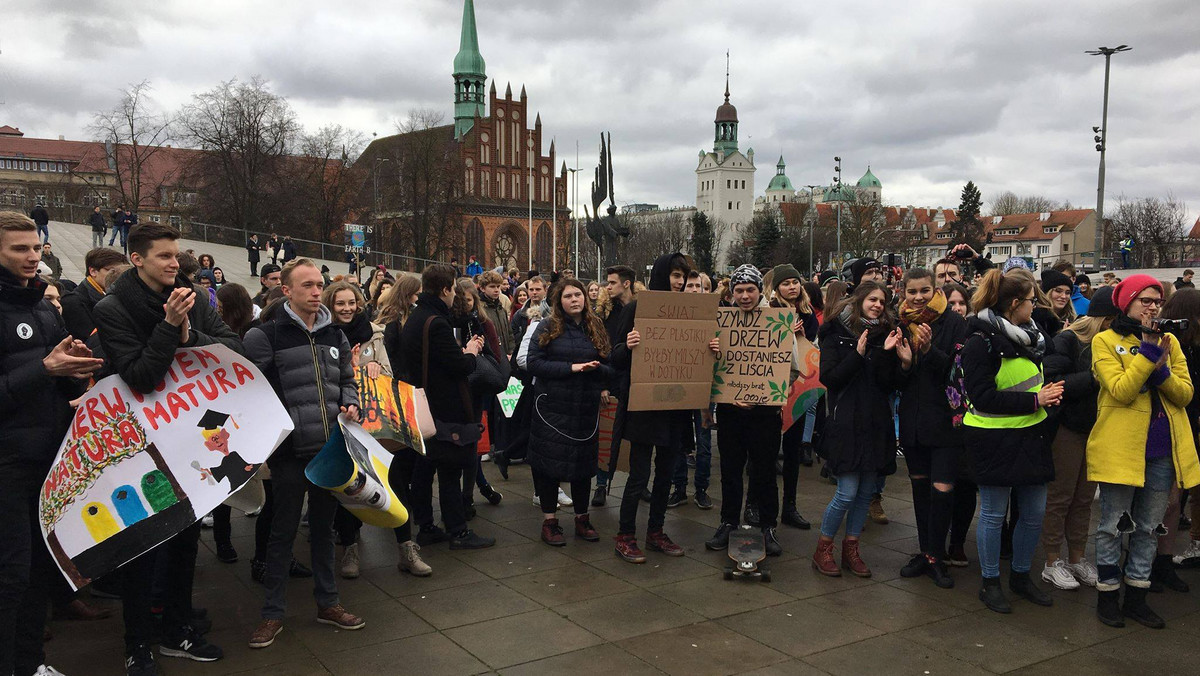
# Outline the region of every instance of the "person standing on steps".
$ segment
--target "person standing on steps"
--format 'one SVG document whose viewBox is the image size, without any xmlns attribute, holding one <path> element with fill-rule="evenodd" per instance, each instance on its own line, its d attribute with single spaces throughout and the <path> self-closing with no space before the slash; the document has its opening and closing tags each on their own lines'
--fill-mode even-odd
<svg viewBox="0 0 1200 676">
<path fill-rule="evenodd" d="M 1184 489 L 1200 484 L 1200 462 L 1186 409 L 1192 400 L 1194 386 L 1178 340 L 1154 326 L 1164 299 L 1161 283 L 1146 274 L 1134 274 L 1114 286 L 1113 297 L 1120 314 L 1109 330 L 1099 334 L 1092 340 L 1092 368 L 1100 385 L 1098 416 L 1086 443 L 1087 479 L 1099 483 L 1100 519 L 1096 537 L 1096 561 L 1099 576 L 1097 614 L 1102 623 L 1119 628 L 1126 617 L 1150 628 L 1165 628 L 1165 621 L 1145 603 L 1157 547 L 1156 536 L 1170 531 L 1162 522 L 1173 483 Z M 1122 538 L 1128 533 L 1128 552 L 1122 569 Z M 1123 573 L 1125 586 L 1123 603 L 1118 604 Z"/>
<path fill-rule="evenodd" d="M 565 536 L 556 516 L 560 481 L 570 482 L 575 515 L 574 532 L 577 538 L 596 543 L 601 538 L 591 523 L 588 511 L 588 496 L 597 463 L 600 395 L 611 380 L 612 372 L 607 363 L 609 354 L 608 336 L 601 321 L 590 309 L 584 285 L 576 279 L 565 279 L 556 284 L 550 295 L 551 311 L 548 318 L 538 323 L 531 338 L 526 368 L 533 377 L 534 400 L 528 459 L 540 499 L 543 516 L 541 539 L 550 546 L 566 546 Z"/>
<path fill-rule="evenodd" d="M 1055 476 L 1050 446 L 1053 429 L 1046 408 L 1061 404 L 1063 388 L 1061 381 L 1045 384 L 1041 364 L 1049 341 L 1032 319 L 1038 297 L 1032 274 L 1003 274 L 997 268 L 986 272 L 971 301 L 979 313 L 967 323 L 971 332 L 960 354 L 968 407 L 963 419 L 965 444 L 980 493 L 981 510 L 977 526 L 977 541 L 982 572 L 981 602 L 996 613 L 1011 613 L 1011 606 L 1000 585 L 1001 528 L 1011 495 L 1020 503 L 1013 534 L 1013 549 L 1009 582 L 1010 591 L 1038 605 L 1052 606 L 1052 598 L 1033 582 L 1030 571 L 1045 512 L 1047 482 Z"/>
<path fill-rule="evenodd" d="M 946 384 L 957 350 L 965 341 L 968 332 L 966 321 L 953 311 L 947 312 L 947 300 L 942 291 L 936 287 L 933 273 L 923 268 L 909 268 L 902 279 L 903 297 L 898 310 L 901 328 L 906 330 L 914 352 L 913 367 L 901 390 L 899 408 L 901 443 L 910 477 L 920 551 L 900 570 L 903 577 L 929 576 L 940 588 L 951 588 L 955 584 L 946 569 L 948 554 L 945 547 L 954 511 L 954 490 L 963 450 L 962 431 L 955 424 L 946 391 Z"/>
<path fill-rule="evenodd" d="M 912 350 L 902 330 L 894 328 L 886 308 L 886 288 L 878 282 L 865 281 L 858 284 L 851 296 L 826 309 L 825 321 L 819 330 L 820 360 L 820 380 L 827 389 L 825 397 L 826 418 L 819 451 L 837 482 L 837 490 L 823 513 L 817 547 L 811 560 L 816 572 L 833 577 L 840 576 L 842 567 L 859 577 L 870 577 L 872 573 L 859 553 L 859 537 L 868 515 L 868 507 L 878 484 L 878 476 L 896 472 L 895 429 L 891 423 L 890 394 L 901 385 L 912 362 Z M 845 521 L 840 568 L 834 557 L 834 538 Z"/>
</svg>

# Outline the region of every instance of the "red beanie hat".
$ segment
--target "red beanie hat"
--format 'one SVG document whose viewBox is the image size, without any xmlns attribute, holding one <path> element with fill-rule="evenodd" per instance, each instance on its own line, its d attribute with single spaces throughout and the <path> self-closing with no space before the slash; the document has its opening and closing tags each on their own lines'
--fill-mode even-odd
<svg viewBox="0 0 1200 676">
<path fill-rule="evenodd" d="M 1113 298 L 1118 308 L 1122 313 L 1126 312 L 1129 305 L 1141 292 L 1148 288 L 1153 287 L 1162 292 L 1162 286 L 1160 282 L 1147 274 L 1134 274 L 1124 279 L 1114 287 Z"/>
</svg>

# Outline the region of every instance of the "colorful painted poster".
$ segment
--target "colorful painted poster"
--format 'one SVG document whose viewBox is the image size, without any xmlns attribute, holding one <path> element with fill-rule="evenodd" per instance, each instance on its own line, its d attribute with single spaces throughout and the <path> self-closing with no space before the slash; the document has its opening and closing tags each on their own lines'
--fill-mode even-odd
<svg viewBox="0 0 1200 676">
<path fill-rule="evenodd" d="M 515 377 L 510 376 L 507 388 L 502 392 L 496 395 L 501 407 L 503 413 L 506 418 L 511 418 L 525 386 Z"/>
<path fill-rule="evenodd" d="M 424 456 L 425 452 L 421 431 L 425 429 L 433 430 L 432 419 L 424 420 L 421 411 L 428 411 L 428 405 L 421 406 L 424 392 L 402 382 L 382 374 L 373 379 L 369 378 L 365 364 L 357 370 L 356 377 L 362 416 L 362 428 L 388 450 L 394 451 L 410 447 Z"/>
<path fill-rule="evenodd" d="M 709 404 L 714 358 L 709 343 L 717 331 L 716 317 L 719 299 L 716 294 L 679 293 L 664 291 L 643 291 L 638 295 L 634 325 L 641 338 L 640 344 L 633 349 L 631 358 L 629 411 L 663 410 L 700 410 Z"/>
<path fill-rule="evenodd" d="M 293 428 L 292 420 L 261 372 L 248 360 L 223 345 L 179 349 L 163 383 L 148 396 L 132 390 L 116 375 L 102 379 L 81 398 L 70 428 L 42 488 L 38 515 L 47 547 L 75 590 L 124 564 L 186 528 L 244 487 Z"/>
<path fill-rule="evenodd" d="M 612 444 L 614 433 L 614 427 L 618 406 L 618 400 L 610 397 L 609 403 L 601 405 L 599 416 L 598 439 L 599 437 L 598 466 L 602 469 L 613 471 L 629 472 L 629 463 L 630 441 L 622 440 L 618 449 L 616 461 L 614 466 L 612 457 Z"/>
<path fill-rule="evenodd" d="M 799 371 L 799 375 L 789 388 L 787 402 L 781 410 L 782 420 L 782 431 L 785 432 L 803 417 L 816 401 L 825 395 L 826 389 L 819 380 L 820 353 L 818 348 L 803 336 L 797 336 L 795 346 Z"/>
<path fill-rule="evenodd" d="M 384 528 L 396 528 L 408 520 L 407 510 L 391 489 L 388 478 L 392 455 L 359 424 L 342 415 L 337 418 L 338 425 L 323 448 L 306 466 L 305 475 L 314 484 L 330 491 L 343 506 L 365 523 Z"/>
<path fill-rule="evenodd" d="M 713 372 L 711 395 L 716 403 L 744 402 L 757 405 L 782 406 L 786 404 L 794 338 L 792 327 L 795 317 L 794 311 L 784 308 L 759 307 L 746 312 L 738 308 L 720 308 L 717 315 L 720 350 Z"/>
</svg>

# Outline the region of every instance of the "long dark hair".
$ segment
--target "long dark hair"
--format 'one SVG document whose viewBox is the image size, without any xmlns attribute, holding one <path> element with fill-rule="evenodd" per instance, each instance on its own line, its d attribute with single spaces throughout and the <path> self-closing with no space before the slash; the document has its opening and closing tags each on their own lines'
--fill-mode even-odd
<svg viewBox="0 0 1200 676">
<path fill-rule="evenodd" d="M 810 281 L 802 284 L 805 291 L 808 296 L 809 302 L 815 311 L 824 312 L 824 298 L 819 284 L 815 282 Z"/>
<path fill-rule="evenodd" d="M 1163 305 L 1160 316 L 1165 319 L 1186 319 L 1189 323 L 1188 329 L 1178 336 L 1182 343 L 1200 347 L 1200 290 L 1192 288 L 1184 288 L 1175 291 Z"/>
<path fill-rule="evenodd" d="M 244 336 L 254 318 L 251 298 L 245 287 L 237 283 L 230 282 L 223 285 L 215 291 L 220 310 L 220 315 L 225 324 L 240 337 Z"/>
<path fill-rule="evenodd" d="M 880 317 L 878 326 L 871 330 L 871 336 L 889 332 L 893 329 L 893 321 L 886 306 L 887 296 L 887 289 L 881 282 L 867 281 L 858 284 L 852 294 L 841 301 L 831 308 L 827 316 L 826 321 L 831 317 L 837 319 L 848 308 L 849 320 L 846 327 L 856 338 L 864 329 L 862 307 L 868 296 L 877 290 L 884 294 L 884 310 Z"/>
<path fill-rule="evenodd" d="M 578 279 L 569 279 L 563 278 L 551 290 L 549 300 L 551 311 L 548 319 L 550 327 L 540 337 L 539 344 L 544 347 L 563 334 L 567 318 L 562 308 L 562 296 L 567 286 L 579 289 L 584 295 L 584 302 L 581 317 L 581 325 L 602 359 L 608 356 L 610 347 L 607 332 L 602 321 L 591 308 L 587 298 L 587 287 Z"/>
</svg>

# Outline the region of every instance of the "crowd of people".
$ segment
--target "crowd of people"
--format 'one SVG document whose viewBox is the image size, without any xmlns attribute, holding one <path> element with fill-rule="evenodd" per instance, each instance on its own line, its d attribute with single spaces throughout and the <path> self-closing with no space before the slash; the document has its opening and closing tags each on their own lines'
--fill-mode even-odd
<svg viewBox="0 0 1200 676">
<path fill-rule="evenodd" d="M 821 462 L 821 473 L 837 487 L 820 517 L 812 567 L 821 576 L 873 575 L 858 543 L 866 523 L 886 524 L 886 481 L 903 463 L 911 486 L 918 546 L 899 574 L 951 589 L 962 578 L 951 570 L 970 565 L 965 544 L 975 513 L 981 602 L 996 613 L 1011 613 L 1010 594 L 1044 606 L 1054 603 L 1043 587 L 1098 589 L 1097 617 L 1107 625 L 1166 626 L 1146 601 L 1150 591 L 1189 590 L 1175 568 L 1200 563 L 1200 499 L 1187 500 L 1200 475 L 1195 441 L 1200 408 L 1193 384 L 1200 361 L 1200 296 L 1187 274 L 1171 286 L 1146 275 L 1105 275 L 1097 287 L 1065 261 L 1035 275 L 1020 258 L 998 268 L 963 244 L 930 268 L 892 269 L 869 257 L 807 278 L 789 263 L 762 270 L 746 264 L 715 280 L 678 252 L 659 256 L 644 283 L 630 266 L 610 266 L 601 280 L 581 281 L 570 271 L 485 270 L 473 255 L 465 269 L 434 263 L 418 275 L 374 267 L 339 275 L 296 253 L 286 237 L 246 243 L 257 290 L 227 280 L 211 255 L 179 250 L 179 231 L 159 222 L 136 225 L 123 238 L 129 254 L 99 245 L 85 255 L 86 277 L 75 286 L 46 273 L 49 249 L 32 218 L 0 211 L 0 325 L 14 328 L 1 339 L 0 505 L 8 517 L 0 522 L 0 674 L 52 674 L 42 647 L 47 607 L 89 620 L 104 615 L 70 593 L 43 546 L 37 519 L 38 491 L 71 420 L 73 403 L 93 380 L 116 373 L 134 391 L 148 393 L 161 383 L 177 348 L 219 344 L 243 354 L 263 372 L 291 417 L 295 428 L 271 457 L 249 565 L 252 579 L 265 587 L 260 620 L 247 640 L 250 648 L 268 648 L 283 629 L 289 579 L 312 578 L 317 621 L 344 630 L 362 629 L 367 621 L 341 605 L 337 580 L 359 577 L 361 521 L 303 475 L 306 464 L 328 441 L 336 416 L 359 417 L 358 373 L 390 376 L 424 389 L 437 429 L 424 451 L 395 450 L 387 482 L 411 515 L 395 532 L 398 571 L 421 577 L 435 573 L 420 548 L 486 549 L 496 541 L 472 530 L 476 494 L 494 506 L 504 498 L 484 473 L 486 459 L 506 481 L 513 463 L 527 463 L 541 520 L 540 539 L 551 548 L 612 538 L 615 556 L 640 565 L 650 552 L 682 557 L 686 551 L 665 532 L 667 510 L 690 501 L 704 511 L 720 502 L 719 525 L 704 547 L 725 550 L 733 530 L 745 525 L 760 530 L 769 557 L 783 553 L 778 527 L 813 528 L 798 508 L 799 468 Z M 629 411 L 630 369 L 642 337 L 635 320 L 638 294 L 644 290 L 718 294 L 720 305 L 746 313 L 768 305 L 795 310 L 794 335 L 819 347 L 822 397 L 785 431 L 779 406 L 720 403 L 695 410 Z M 228 507 L 223 507 L 94 584 L 121 599 L 128 675 L 158 674 L 155 655 L 213 662 L 225 653 L 205 638 L 213 623 L 191 600 L 201 526 L 211 525 L 219 561 L 236 564 Z M 607 503 L 620 453 L 629 461 L 615 533 L 601 533 L 588 512 Z M 512 376 L 525 384 L 514 411 L 505 416 L 497 398 Z M 600 449 L 600 410 L 615 406 L 612 448 Z M 309 527 L 309 566 L 292 556 L 301 525 Z M 1100 515 L 1093 558 L 1085 552 L 1095 501 Z M 1174 534 L 1191 521 L 1191 545 L 1176 554 Z M 714 449 L 720 466 L 720 495 L 709 497 Z M 1046 556 L 1039 576 L 1032 567 L 1039 542 Z M 284 258 L 257 267 L 262 250 Z M 559 509 L 570 509 L 574 522 L 560 523 Z M 801 377 L 797 349 L 790 378 Z M 1006 594 L 1001 559 L 1010 560 Z"/>
</svg>

